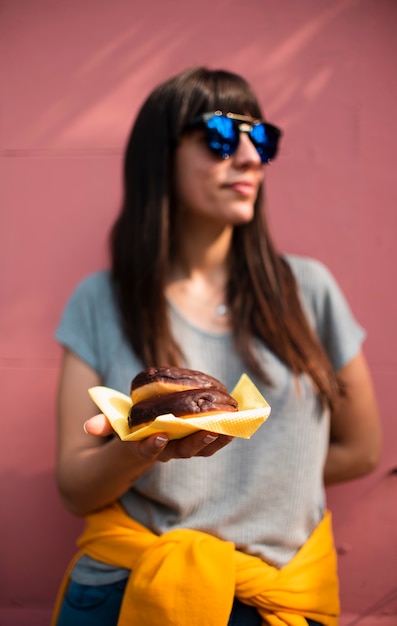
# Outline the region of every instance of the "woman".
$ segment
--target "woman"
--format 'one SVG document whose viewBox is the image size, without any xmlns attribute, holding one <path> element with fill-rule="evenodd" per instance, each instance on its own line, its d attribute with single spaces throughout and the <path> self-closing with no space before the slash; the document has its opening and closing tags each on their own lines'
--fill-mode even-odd
<svg viewBox="0 0 397 626">
<path fill-rule="evenodd" d="M 256 98 L 247 82 L 231 72 L 193 68 L 159 85 L 144 103 L 133 128 L 125 154 L 123 207 L 111 234 L 111 270 L 90 276 L 74 291 L 56 334 L 64 349 L 59 391 L 58 479 L 61 496 L 70 511 L 87 519 L 87 529 L 80 541 L 81 550 L 67 577 L 60 613 L 54 624 L 107 624 L 249 625 L 260 624 L 337 624 L 338 605 L 335 555 L 324 497 L 324 485 L 363 476 L 377 466 L 380 450 L 378 413 L 370 376 L 361 348 L 364 336 L 333 278 L 324 266 L 310 259 L 279 255 L 272 242 L 263 210 L 263 182 L 267 163 L 276 156 L 281 132 L 265 121 Z M 244 370 L 249 374 L 273 408 L 270 419 L 249 441 L 201 431 L 180 440 L 169 441 L 165 432 L 138 442 L 123 442 L 115 436 L 103 415 L 84 421 L 95 412 L 86 389 L 100 384 L 128 393 L 131 379 L 146 365 L 179 364 L 213 374 L 231 390 Z"/>
</svg>

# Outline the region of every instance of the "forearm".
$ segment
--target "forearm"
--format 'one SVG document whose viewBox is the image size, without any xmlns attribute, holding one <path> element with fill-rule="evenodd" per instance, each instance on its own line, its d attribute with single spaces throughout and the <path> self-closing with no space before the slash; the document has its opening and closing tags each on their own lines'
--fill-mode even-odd
<svg viewBox="0 0 397 626">
<path fill-rule="evenodd" d="M 136 480 L 150 469 L 157 462 L 155 457 L 146 458 L 133 454 L 129 444 L 121 441 L 117 436 L 96 447 L 82 449 L 74 454 L 72 458 L 64 458 L 59 461 L 58 470 L 58 486 L 61 497 L 66 507 L 75 514 L 81 516 L 103 507 L 115 501 L 133 485 Z"/>
<path fill-rule="evenodd" d="M 357 478 L 365 475 L 374 470 L 379 461 L 381 452 L 381 433 L 379 416 L 371 378 L 364 356 L 361 352 L 338 372 L 345 387 L 345 392 L 331 418 L 330 443 L 324 470 L 324 480 L 327 485 Z"/>
<path fill-rule="evenodd" d="M 326 485 L 330 485 L 341 482 L 355 479 L 366 475 L 374 470 L 378 464 L 379 454 L 377 449 L 369 449 L 364 455 L 360 449 L 356 451 L 348 446 L 336 442 L 330 444 L 328 453 L 324 469 L 324 481 Z"/>
<path fill-rule="evenodd" d="M 112 431 L 106 419 L 108 430 L 99 437 L 84 431 L 84 422 L 97 408 L 92 402 L 87 391 L 91 387 L 101 384 L 101 380 L 97 373 L 72 352 L 66 350 L 63 356 L 58 397 L 58 427 L 57 478 L 60 495 L 66 507 L 75 514 L 81 516 L 112 503 L 128 490 L 135 481 L 152 467 L 160 450 L 154 445 L 143 445 L 138 442 L 122 442 L 117 436 L 107 437 Z"/>
<path fill-rule="evenodd" d="M 58 475 L 59 489 L 65 504 L 72 512 L 81 516 L 103 507 L 115 501 L 157 462 L 167 462 L 172 459 L 186 459 L 196 456 L 210 457 L 232 441 L 232 437 L 202 431 L 198 431 L 186 437 L 170 441 L 164 433 L 158 433 L 140 441 L 123 442 L 117 437 L 100 445 L 82 445 L 68 454 L 59 454 Z M 95 417 L 90 420 L 90 432 L 104 435 L 108 433 L 109 424 L 104 416 L 97 416 L 100 422 L 103 417 L 104 428 L 98 427 L 98 421 Z"/>
</svg>

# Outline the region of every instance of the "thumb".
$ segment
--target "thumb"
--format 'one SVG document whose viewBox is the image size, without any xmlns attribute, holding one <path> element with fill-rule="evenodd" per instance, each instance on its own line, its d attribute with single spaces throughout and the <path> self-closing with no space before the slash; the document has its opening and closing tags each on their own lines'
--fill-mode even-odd
<svg viewBox="0 0 397 626">
<path fill-rule="evenodd" d="M 104 437 L 114 433 L 114 431 L 110 424 L 110 423 L 104 414 L 99 414 L 90 418 L 85 422 L 83 427 L 85 432 L 92 435 L 96 436 L 100 436 Z"/>
</svg>

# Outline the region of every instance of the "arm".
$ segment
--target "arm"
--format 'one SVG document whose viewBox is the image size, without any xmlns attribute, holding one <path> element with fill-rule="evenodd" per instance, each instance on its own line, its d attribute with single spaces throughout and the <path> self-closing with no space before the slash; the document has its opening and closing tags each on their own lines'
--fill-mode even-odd
<svg viewBox="0 0 397 626">
<path fill-rule="evenodd" d="M 324 480 L 327 485 L 363 476 L 373 470 L 379 462 L 381 449 L 381 434 L 378 410 L 371 378 L 364 355 L 360 353 L 341 369 L 338 373 L 346 388 L 346 395 L 340 401 L 335 411 L 331 417 L 330 444 L 324 471 Z"/>
<path fill-rule="evenodd" d="M 140 442 L 122 442 L 117 436 L 107 437 L 92 436 L 83 430 L 86 418 L 96 413 L 97 409 L 88 394 L 88 388 L 102 383 L 98 374 L 74 354 L 66 350 L 63 357 L 58 395 L 58 430 L 57 477 L 59 490 L 65 506 L 74 513 L 81 516 L 114 502 L 141 476 L 146 472 L 158 461 L 167 461 L 173 458 L 188 458 L 195 455 L 210 456 L 229 442 L 233 438 L 213 435 L 201 431 L 183 439 L 169 442 L 166 435 L 154 435 Z M 103 427 L 96 431 L 92 429 L 93 434 L 108 435 L 111 429 Z"/>
</svg>

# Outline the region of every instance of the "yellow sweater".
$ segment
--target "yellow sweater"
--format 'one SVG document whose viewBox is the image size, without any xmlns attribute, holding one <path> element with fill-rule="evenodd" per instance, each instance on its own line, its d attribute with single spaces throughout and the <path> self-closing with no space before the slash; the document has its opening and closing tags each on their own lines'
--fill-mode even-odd
<svg viewBox="0 0 397 626">
<path fill-rule="evenodd" d="M 79 540 L 80 551 L 70 564 L 59 592 L 52 623 L 54 626 L 73 564 L 83 554 L 115 566 L 132 570 L 126 589 L 117 626 L 227 626 L 233 602 L 234 596 L 247 604 L 255 606 L 263 619 L 263 623 L 272 626 L 307 626 L 304 617 L 309 617 L 327 626 L 337 626 L 339 610 L 337 567 L 329 511 L 306 543 L 289 563 L 279 570 L 257 558 L 235 550 L 233 543 L 224 541 L 202 532 L 188 529 L 173 530 L 159 537 L 129 517 L 117 503 L 88 516 L 86 528 Z"/>
</svg>

